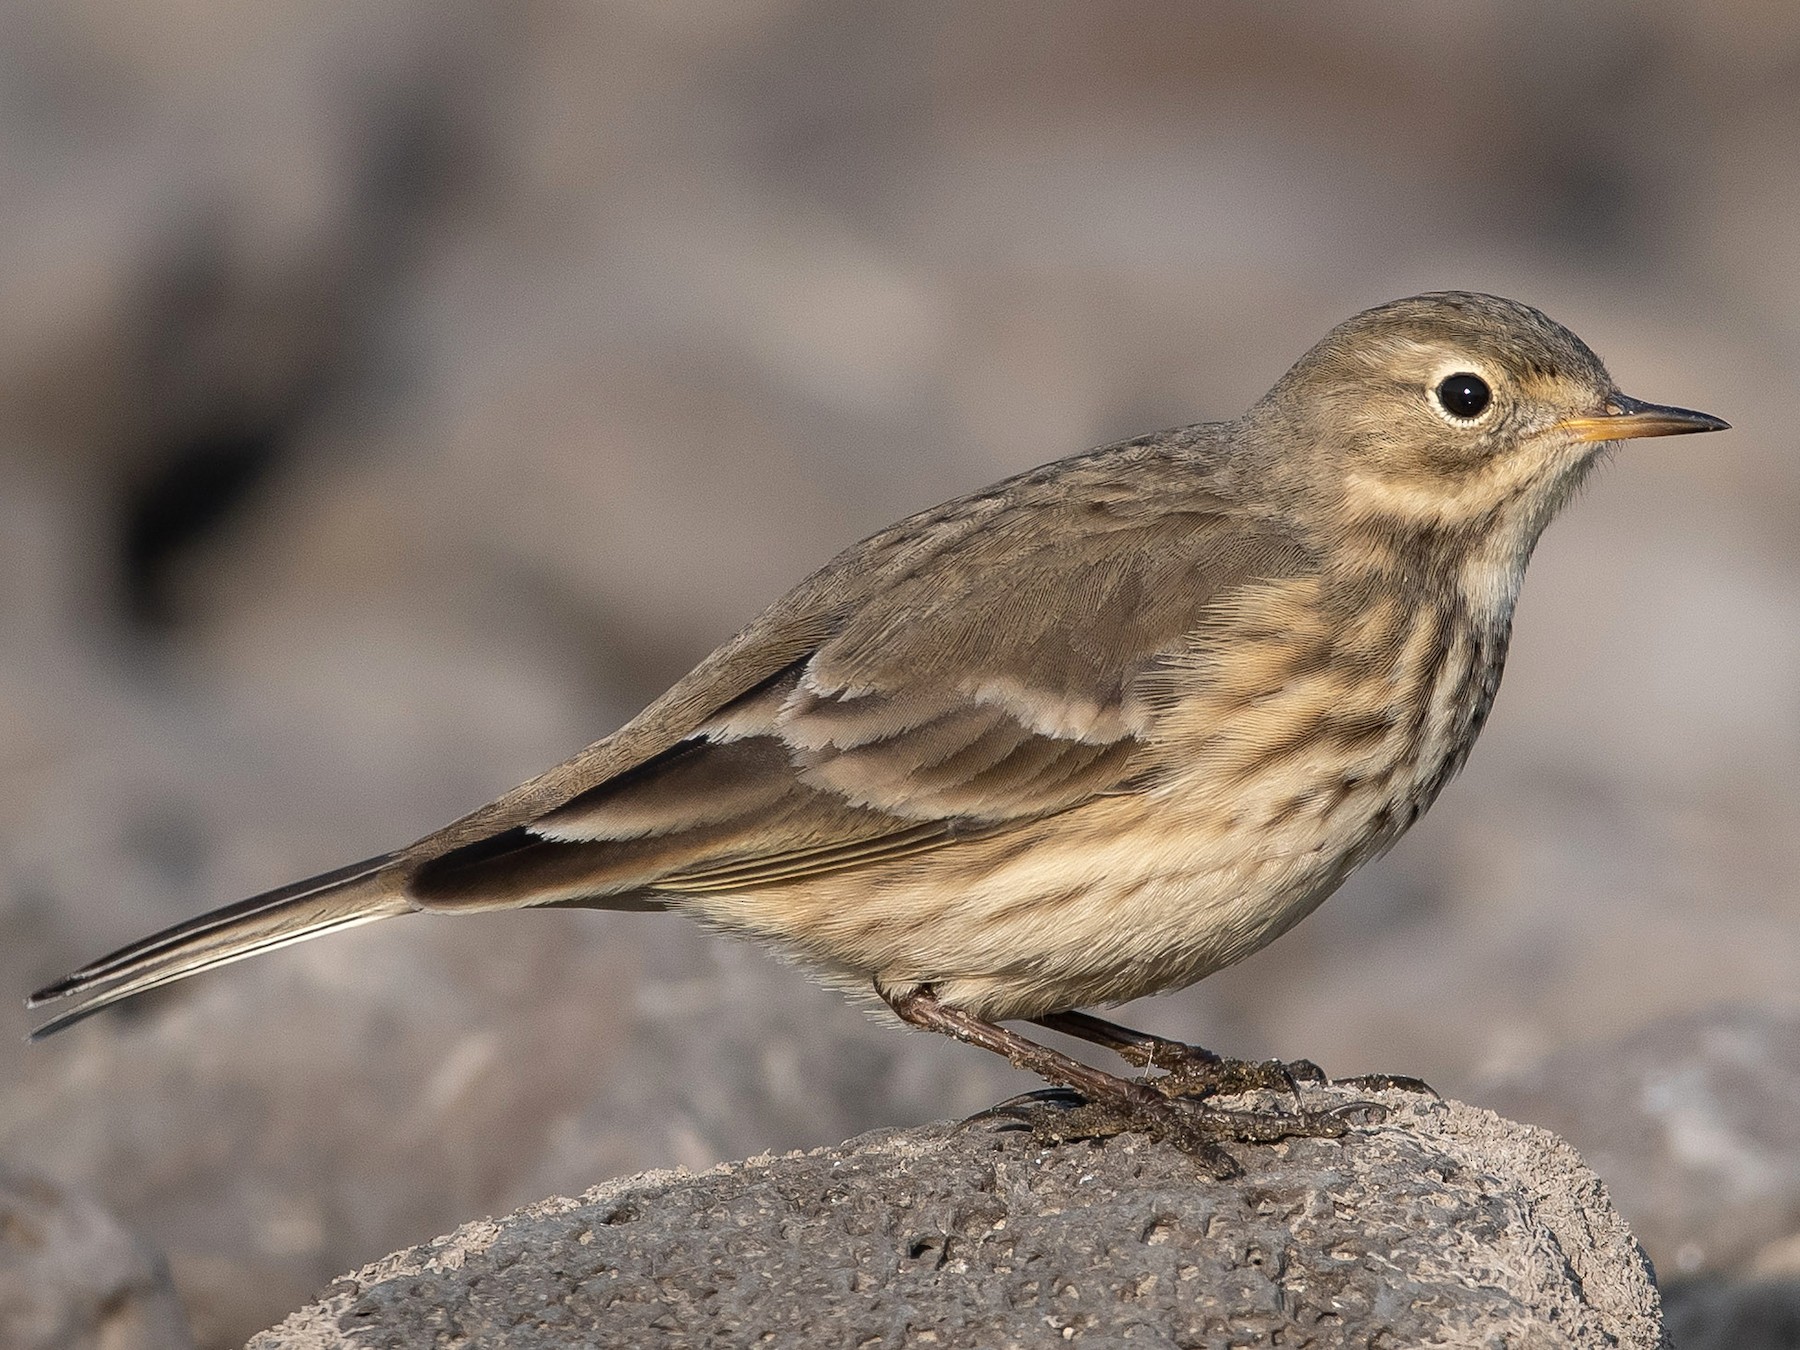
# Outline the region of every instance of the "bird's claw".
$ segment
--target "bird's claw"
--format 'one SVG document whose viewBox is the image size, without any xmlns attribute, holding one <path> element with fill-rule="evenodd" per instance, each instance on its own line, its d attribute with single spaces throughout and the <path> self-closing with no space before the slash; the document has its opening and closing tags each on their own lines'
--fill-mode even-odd
<svg viewBox="0 0 1800 1350">
<path fill-rule="evenodd" d="M 1034 1108 L 1052 1106 L 1065 1110 L 1073 1110 L 1088 1103 L 1087 1098 L 1073 1089 L 1057 1085 L 1022 1093 L 977 1112 L 961 1120 L 955 1128 L 957 1132 L 984 1125 L 994 1125 L 997 1132 L 1034 1129 Z"/>
<path fill-rule="evenodd" d="M 1329 1080 L 1332 1086 L 1345 1087 L 1366 1091 L 1395 1091 L 1428 1096 L 1439 1102 L 1444 1100 L 1441 1093 L 1423 1080 L 1412 1076 L 1381 1073 L 1373 1073 Z"/>
</svg>

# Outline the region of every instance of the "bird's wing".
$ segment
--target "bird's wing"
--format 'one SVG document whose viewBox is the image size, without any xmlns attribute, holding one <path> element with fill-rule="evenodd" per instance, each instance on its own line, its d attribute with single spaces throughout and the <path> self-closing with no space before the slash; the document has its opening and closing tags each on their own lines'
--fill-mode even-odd
<svg viewBox="0 0 1800 1350">
<path fill-rule="evenodd" d="M 1033 473 L 912 519 L 861 544 L 796 590 L 614 737 L 421 845 L 407 893 L 426 908 L 493 908 L 548 904 L 657 905 L 659 896 L 772 884 L 882 861 L 1060 810 L 1131 784 L 1151 714 L 1138 684 L 1197 627 L 1208 603 L 1245 580 L 1294 574 L 1306 560 L 1292 540 L 1226 506 L 1185 478 L 1155 482 L 1166 461 L 1133 462 L 1128 447 Z"/>
</svg>

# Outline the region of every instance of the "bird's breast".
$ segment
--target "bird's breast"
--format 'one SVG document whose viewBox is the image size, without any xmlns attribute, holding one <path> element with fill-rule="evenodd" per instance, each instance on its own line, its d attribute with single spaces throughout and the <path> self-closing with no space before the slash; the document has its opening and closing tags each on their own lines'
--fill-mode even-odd
<svg viewBox="0 0 1800 1350">
<path fill-rule="evenodd" d="M 1230 598 L 1161 676 L 1153 696 L 1160 711 L 1153 732 L 1160 768 L 1154 792 L 1197 827 L 1230 839 L 1230 850 L 1328 878 L 1327 889 L 1357 864 L 1385 848 L 1419 817 L 1465 760 L 1497 691 L 1505 649 L 1505 630 L 1478 622 L 1455 602 L 1421 602 L 1398 587 L 1373 586 L 1345 597 L 1329 595 L 1322 580 L 1313 578 L 1260 584 Z"/>
</svg>

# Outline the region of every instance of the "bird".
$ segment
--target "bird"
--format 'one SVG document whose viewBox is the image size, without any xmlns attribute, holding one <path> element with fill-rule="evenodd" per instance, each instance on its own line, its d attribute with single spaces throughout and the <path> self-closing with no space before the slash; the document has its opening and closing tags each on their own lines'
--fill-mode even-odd
<svg viewBox="0 0 1800 1350">
<path fill-rule="evenodd" d="M 1329 1128 L 1299 1111 L 1284 1126 L 1194 1102 L 1202 1095 L 1104 1071 L 1003 1024 L 1023 1021 L 1098 1044 L 1134 1064 L 1213 1073 L 1212 1086 L 1254 1079 L 1211 1052 L 1125 1028 L 1086 1011 L 1185 986 L 1247 957 L 1287 931 L 1416 822 L 1463 764 L 1495 701 L 1523 574 L 1541 532 L 1612 446 L 1630 439 L 1728 429 L 1716 416 L 1624 396 L 1586 343 L 1533 307 L 1493 295 L 1445 290 L 1377 305 L 1334 327 L 1239 418 L 1164 430 L 1059 459 L 903 520 L 847 549 L 776 602 L 621 728 L 485 806 L 407 846 L 217 910 L 129 945 L 32 994 L 28 1006 L 58 1008 L 32 1035 L 43 1038 L 128 997 L 288 944 L 385 918 L 553 907 L 674 912 L 764 944 L 879 1012 L 997 1053 L 1093 1106 L 1165 1117 L 1184 1101 L 1217 1139 Z"/>
</svg>

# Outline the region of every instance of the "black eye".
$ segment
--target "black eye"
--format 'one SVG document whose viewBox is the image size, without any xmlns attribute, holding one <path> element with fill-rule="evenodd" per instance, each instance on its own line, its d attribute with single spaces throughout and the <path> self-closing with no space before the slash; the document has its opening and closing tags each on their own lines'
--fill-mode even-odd
<svg viewBox="0 0 1800 1350">
<path fill-rule="evenodd" d="M 1467 420 L 1476 418 L 1488 407 L 1492 394 L 1487 383 L 1475 374 L 1463 372 L 1449 375 L 1437 386 L 1436 393 L 1441 406 L 1455 418 Z"/>
</svg>

